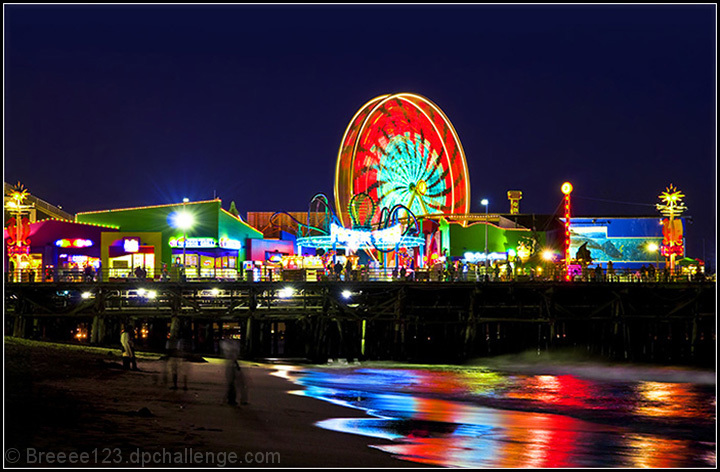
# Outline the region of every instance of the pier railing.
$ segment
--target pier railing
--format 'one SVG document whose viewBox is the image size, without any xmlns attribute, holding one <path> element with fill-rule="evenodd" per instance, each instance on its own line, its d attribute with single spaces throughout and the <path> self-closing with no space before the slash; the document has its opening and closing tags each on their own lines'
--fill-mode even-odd
<svg viewBox="0 0 720 472">
<path fill-rule="evenodd" d="M 132 270 L 121 271 L 115 270 L 86 271 L 81 269 L 47 269 L 43 271 L 26 269 L 5 272 L 5 281 L 9 283 L 17 282 L 26 283 L 75 282 L 134 282 L 139 280 L 157 282 L 181 281 L 186 282 L 204 282 L 208 281 L 229 282 L 261 282 L 298 281 L 315 282 L 342 281 L 385 282 L 396 281 L 419 282 L 531 282 L 563 281 L 559 276 L 551 277 L 541 274 L 486 274 L 476 271 L 459 271 L 455 272 L 420 269 L 403 273 L 395 269 L 373 269 L 344 270 L 340 273 L 321 269 L 270 270 L 262 272 L 258 271 L 232 272 L 220 269 L 205 272 L 198 277 L 184 276 L 178 271 L 154 273 L 147 273 L 143 276 L 139 276 Z M 606 270 L 600 271 L 590 271 L 586 274 L 577 276 L 570 282 L 683 282 L 694 282 L 715 281 L 715 274 L 707 276 L 703 273 L 688 273 L 679 268 L 674 271 L 641 271 L 633 269 L 618 269 L 609 274 Z"/>
<path fill-rule="evenodd" d="M 442 361 L 460 361 L 477 356 L 495 355 L 528 350 L 570 348 L 617 360 L 706 364 L 715 362 L 716 323 L 715 284 L 711 282 L 611 282 L 577 283 L 546 281 L 362 281 L 226 281 L 208 280 L 159 282 L 133 279 L 124 281 L 24 282 L 5 284 L 5 335 L 115 346 L 119 343 L 120 326 L 129 324 L 146 334 L 140 340 L 146 348 L 162 352 L 170 336 L 188 336 L 198 352 L 215 353 L 219 339 L 230 335 L 242 339 L 246 357 L 301 357 L 319 361 L 332 357 Z"/>
</svg>

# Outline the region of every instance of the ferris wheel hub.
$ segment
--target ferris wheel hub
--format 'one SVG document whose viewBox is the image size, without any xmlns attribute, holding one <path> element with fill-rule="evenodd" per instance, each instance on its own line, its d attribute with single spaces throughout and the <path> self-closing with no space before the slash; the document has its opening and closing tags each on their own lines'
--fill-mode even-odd
<svg viewBox="0 0 720 472">
<path fill-rule="evenodd" d="M 424 196 L 427 191 L 427 184 L 424 180 L 420 180 L 415 184 L 414 189 L 416 193 L 422 196 L 423 194 Z"/>
</svg>

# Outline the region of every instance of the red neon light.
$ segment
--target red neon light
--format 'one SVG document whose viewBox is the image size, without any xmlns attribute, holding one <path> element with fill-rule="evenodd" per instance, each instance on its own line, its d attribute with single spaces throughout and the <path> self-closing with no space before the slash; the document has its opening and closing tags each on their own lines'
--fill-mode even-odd
<svg viewBox="0 0 720 472">
<path fill-rule="evenodd" d="M 571 210 L 570 197 L 573 187 L 569 182 L 566 182 L 562 185 L 561 190 L 564 194 L 565 220 L 564 224 L 565 230 L 565 260 L 566 270 L 565 281 L 571 281 L 570 266 L 571 259 L 570 250 L 570 224 Z"/>
</svg>

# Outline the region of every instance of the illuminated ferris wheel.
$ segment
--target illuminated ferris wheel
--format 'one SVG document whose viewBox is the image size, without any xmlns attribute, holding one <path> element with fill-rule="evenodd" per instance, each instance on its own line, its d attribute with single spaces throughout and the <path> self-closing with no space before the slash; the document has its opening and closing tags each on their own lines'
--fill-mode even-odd
<svg viewBox="0 0 720 472">
<path fill-rule="evenodd" d="M 424 97 L 414 94 L 402 93 L 376 97 L 368 102 L 355 114 L 346 131 L 338 154 L 335 185 L 336 213 L 345 226 L 350 225 L 349 206 L 355 195 L 367 193 L 377 204 L 372 221 L 377 224 L 382 209 L 402 204 L 418 216 L 433 214 L 465 214 L 470 209 L 469 180 L 466 160 L 462 146 L 455 130 L 445 114 L 434 104 Z"/>
</svg>

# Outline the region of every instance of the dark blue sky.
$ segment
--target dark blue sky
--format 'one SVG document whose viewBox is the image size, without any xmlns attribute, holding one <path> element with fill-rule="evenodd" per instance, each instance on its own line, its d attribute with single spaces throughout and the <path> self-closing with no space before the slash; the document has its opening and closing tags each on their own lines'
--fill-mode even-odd
<svg viewBox="0 0 720 472">
<path fill-rule="evenodd" d="M 384 93 L 411 92 L 423 95 L 441 107 L 456 128 L 466 153 L 471 181 L 472 211 L 481 211 L 480 198 L 490 198 L 490 211 L 508 212 L 507 189 L 522 189 L 521 212 L 553 213 L 561 200 L 560 185 L 567 180 L 574 182 L 574 212 L 578 215 L 654 215 L 658 196 L 671 182 L 683 191 L 693 223 L 686 228 L 689 255 L 714 260 L 716 236 L 716 5 L 440 6 L 245 6 L 241 5 L 63 6 L 4 5 L 5 73 L 4 180 L 10 183 L 21 181 L 33 193 L 72 212 L 91 210 L 212 198 L 215 192 L 228 206 L 234 199 L 240 211 L 304 211 L 315 192 L 333 195 L 335 160 L 342 136 L 353 114 L 370 99 Z"/>
</svg>

